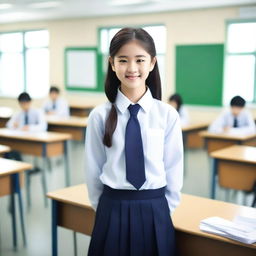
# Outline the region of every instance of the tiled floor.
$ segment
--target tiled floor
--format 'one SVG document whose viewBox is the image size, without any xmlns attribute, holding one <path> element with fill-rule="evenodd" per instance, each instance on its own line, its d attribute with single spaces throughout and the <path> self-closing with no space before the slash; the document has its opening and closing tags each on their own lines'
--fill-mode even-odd
<svg viewBox="0 0 256 256">
<path fill-rule="evenodd" d="M 31 189 L 32 195 L 32 205 L 31 209 L 25 209 L 28 244 L 26 248 L 22 247 L 21 235 L 19 227 L 19 244 L 18 251 L 14 252 L 12 248 L 11 218 L 8 212 L 8 207 L 9 197 L 0 198 L 0 256 L 51 256 L 51 207 L 45 208 L 43 199 L 40 174 L 34 174 L 32 177 L 32 185 Z M 205 197 L 209 197 L 209 187 L 210 181 L 209 160 L 204 150 L 190 150 L 188 153 L 187 170 L 184 179 L 184 184 L 182 192 Z M 79 184 L 84 182 L 84 164 L 83 160 L 84 152 L 83 143 L 72 142 L 69 146 L 69 150 L 71 162 L 71 173 L 72 185 Z M 47 172 L 48 185 L 49 191 L 64 187 L 64 173 L 63 162 L 58 159 L 52 159 L 53 172 Z M 69 230 L 58 228 L 59 240 L 59 256 L 73 256 L 73 233 Z M 86 255 L 90 238 L 84 235 L 78 234 L 78 255 L 82 256 Z M 217 189 L 217 198 L 223 201 L 226 197 L 226 192 L 222 189 Z M 231 193 L 232 202 L 236 202 L 237 198 L 242 201 L 241 195 L 236 195 L 235 193 Z M 247 204 L 251 204 L 252 196 L 247 196 Z M 26 206 L 25 194 L 23 190 L 23 198 Z"/>
</svg>

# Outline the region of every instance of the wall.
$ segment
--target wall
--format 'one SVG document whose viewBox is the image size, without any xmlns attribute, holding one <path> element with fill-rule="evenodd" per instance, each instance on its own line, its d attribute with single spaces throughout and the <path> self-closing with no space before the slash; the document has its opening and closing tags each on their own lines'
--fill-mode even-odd
<svg viewBox="0 0 256 256">
<path fill-rule="evenodd" d="M 50 34 L 50 84 L 56 84 L 64 88 L 64 48 L 68 46 L 97 46 L 97 31 L 99 27 L 107 26 L 120 25 L 157 24 L 165 24 L 167 28 L 166 76 L 166 85 L 163 94 L 163 99 L 166 100 L 169 95 L 174 92 L 175 84 L 175 44 L 194 44 L 217 43 L 224 43 L 225 37 L 225 21 L 228 19 L 238 18 L 239 12 L 239 7 L 230 7 L 228 8 L 220 8 L 197 10 L 149 14 L 129 16 L 102 17 L 62 20 L 58 20 L 12 24 L 4 24 L 0 25 L 0 31 L 7 31 L 27 29 L 48 29 Z M 70 102 L 76 101 L 86 101 L 89 103 L 100 103 L 106 100 L 104 94 L 78 93 L 66 93 L 64 91 Z M 219 108 L 208 108 L 204 112 L 202 107 L 188 107 L 193 119 L 201 120 L 204 118 L 211 120 L 219 112 Z M 8 105 L 16 108 L 18 106 L 13 99 L 1 99 L 1 105 Z M 38 100 L 34 103 L 39 106 L 43 100 Z"/>
</svg>

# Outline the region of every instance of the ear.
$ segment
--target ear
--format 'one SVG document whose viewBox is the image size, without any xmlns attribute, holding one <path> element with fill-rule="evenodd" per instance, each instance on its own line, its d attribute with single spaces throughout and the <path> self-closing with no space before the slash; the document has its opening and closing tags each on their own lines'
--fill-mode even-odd
<svg viewBox="0 0 256 256">
<path fill-rule="evenodd" d="M 109 59 L 108 59 L 113 71 L 115 72 L 114 61 L 114 59 L 110 56 L 109 55 Z"/>
<path fill-rule="evenodd" d="M 156 57 L 153 57 L 150 64 L 150 72 L 153 70 L 156 63 L 157 59 Z"/>
</svg>

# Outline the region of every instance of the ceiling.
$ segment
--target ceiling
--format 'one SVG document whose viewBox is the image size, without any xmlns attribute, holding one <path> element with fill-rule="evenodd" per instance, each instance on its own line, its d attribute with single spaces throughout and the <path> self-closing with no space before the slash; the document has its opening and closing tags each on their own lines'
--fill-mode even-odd
<svg viewBox="0 0 256 256">
<path fill-rule="evenodd" d="M 169 11 L 186 10 L 191 9 L 210 8 L 230 6 L 236 6 L 256 4 L 256 0 L 0 0 L 0 24 L 24 21 L 41 20 L 68 18 L 88 17 L 97 16 L 120 15 L 126 14 L 147 13 Z"/>
</svg>

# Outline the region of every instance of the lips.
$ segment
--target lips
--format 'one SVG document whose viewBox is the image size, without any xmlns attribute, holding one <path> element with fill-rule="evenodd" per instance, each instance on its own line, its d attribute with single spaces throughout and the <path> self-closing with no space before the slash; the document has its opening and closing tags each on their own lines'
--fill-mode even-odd
<svg viewBox="0 0 256 256">
<path fill-rule="evenodd" d="M 124 76 L 128 79 L 131 80 L 135 80 L 141 76 L 131 76 L 127 75 L 129 76 Z"/>
</svg>

